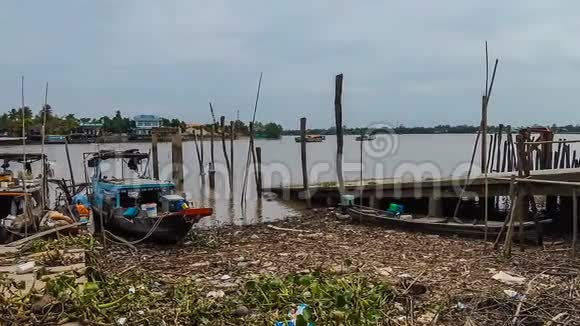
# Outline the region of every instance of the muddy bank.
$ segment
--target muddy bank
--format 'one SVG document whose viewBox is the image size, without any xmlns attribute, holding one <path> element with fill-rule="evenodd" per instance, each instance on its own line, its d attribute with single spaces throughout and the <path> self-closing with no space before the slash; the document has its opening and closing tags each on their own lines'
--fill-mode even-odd
<svg viewBox="0 0 580 326">
<path fill-rule="evenodd" d="M 316 325 L 488 325 L 507 324 L 530 325 L 576 325 L 580 323 L 579 265 L 570 263 L 568 244 L 557 242 L 541 247 L 528 247 L 525 252 L 515 250 L 512 259 L 506 259 L 479 240 L 418 234 L 352 223 L 342 215 L 330 210 L 322 209 L 304 212 L 298 217 L 274 224 L 198 231 L 185 243 L 175 247 L 140 245 L 134 248 L 116 245 L 111 247 L 107 257 L 101 256 L 96 245 L 85 246 L 87 268 L 53 277 L 42 290 L 9 298 L 4 296 L 0 305 L 0 317 L 6 325 L 75 323 L 97 325 L 271 325 L 278 321 L 289 321 L 288 312 L 298 304 L 308 304 L 308 313 L 301 320 L 302 325 L 312 322 Z M 30 248 L 46 251 L 53 250 L 52 245 L 30 244 Z M 14 286 L 0 279 L 0 288 Z M 19 257 L 3 257 L 11 262 Z M 79 285 L 79 278 L 86 280 Z"/>
<path fill-rule="evenodd" d="M 519 303 L 523 301 L 518 320 L 524 324 L 541 324 L 553 318 L 570 318 L 580 312 L 580 298 L 576 290 L 580 284 L 578 278 L 579 266 L 570 262 L 568 244 L 552 242 L 543 247 L 529 247 L 523 252 L 516 250 L 509 261 L 479 240 L 439 236 L 385 229 L 374 226 L 354 224 L 332 210 L 320 209 L 303 213 L 300 217 L 275 224 L 275 228 L 266 225 L 230 228 L 199 232 L 187 243 L 180 247 L 140 247 L 137 252 L 116 249 L 112 254 L 115 269 L 122 270 L 138 266 L 153 274 L 165 277 L 187 277 L 208 288 L 235 290 L 247 280 L 262 275 L 286 275 L 319 272 L 343 275 L 360 275 L 395 285 L 413 283 L 414 305 L 439 324 L 463 324 L 471 320 L 478 324 L 514 318 Z M 521 278 L 519 282 L 509 284 L 493 279 L 500 271 Z M 404 321 L 410 323 L 407 306 Z M 401 316 L 395 316 L 393 320 L 402 320 Z M 580 322 L 577 318 L 572 324 Z"/>
</svg>

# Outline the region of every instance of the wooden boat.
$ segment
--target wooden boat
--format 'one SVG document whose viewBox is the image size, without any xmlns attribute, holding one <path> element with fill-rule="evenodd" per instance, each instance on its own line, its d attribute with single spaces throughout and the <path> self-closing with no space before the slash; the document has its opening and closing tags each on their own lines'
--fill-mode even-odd
<svg viewBox="0 0 580 326">
<path fill-rule="evenodd" d="M 309 143 L 314 142 L 322 142 L 325 140 L 325 136 L 321 135 L 306 135 L 305 140 L 305 142 Z M 302 141 L 301 137 L 299 136 L 294 138 L 297 143 L 301 143 Z"/>
<path fill-rule="evenodd" d="M 183 239 L 200 219 L 213 213 L 213 208 L 190 208 L 183 197 L 175 194 L 175 184 L 146 177 L 143 173 L 139 173 L 139 168 L 143 160 L 148 159 L 149 154 L 141 153 L 137 150 L 127 151 L 102 151 L 94 153 L 85 153 L 88 157 L 88 167 L 94 169 L 92 179 L 92 194 L 88 197 L 96 220 L 102 219 L 105 229 L 117 235 L 152 241 L 174 243 Z M 112 160 L 122 160 L 136 176 L 123 178 L 105 177 L 101 168 L 101 162 Z"/>
<path fill-rule="evenodd" d="M 44 155 L 28 153 L 25 158 L 23 153 L 1 153 L 0 158 L 2 171 L 0 173 L 0 243 L 12 240 L 34 232 L 38 230 L 40 220 L 43 215 L 42 198 L 43 194 L 42 189 L 44 179 L 40 176 L 34 177 L 32 171 L 32 163 L 40 161 L 45 162 Z M 23 165 L 23 168 L 18 168 L 16 174 L 10 169 L 12 163 L 17 163 Z"/>
<path fill-rule="evenodd" d="M 376 136 L 374 135 L 360 135 L 355 138 L 356 141 L 371 141 L 376 139 Z"/>
<path fill-rule="evenodd" d="M 483 237 L 485 230 L 485 226 L 481 220 L 475 224 L 471 221 L 465 221 L 465 223 L 460 223 L 452 221 L 447 221 L 446 217 L 426 217 L 414 218 L 409 215 L 404 215 L 400 217 L 394 217 L 385 212 L 374 209 L 357 206 L 353 206 L 347 210 L 353 221 L 358 222 L 378 224 L 388 227 L 409 229 L 409 230 L 440 234 L 455 234 L 472 237 Z M 493 237 L 497 236 L 503 226 L 503 222 L 499 221 L 488 221 L 488 236 Z M 525 231 L 535 231 L 535 226 L 533 221 L 527 221 L 522 224 Z M 551 223 L 552 219 L 544 219 L 539 222 L 543 225 Z M 514 223 L 515 230 L 519 229 L 520 223 Z"/>
</svg>

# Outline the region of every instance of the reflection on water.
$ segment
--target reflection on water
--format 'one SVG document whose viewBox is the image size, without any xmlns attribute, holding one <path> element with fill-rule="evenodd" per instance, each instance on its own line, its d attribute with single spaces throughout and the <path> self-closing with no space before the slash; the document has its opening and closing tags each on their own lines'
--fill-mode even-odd
<svg viewBox="0 0 580 326">
<path fill-rule="evenodd" d="M 205 218 L 200 224 L 204 226 L 215 226 L 225 224 L 244 225 L 281 219 L 296 213 L 293 208 L 276 200 L 266 199 L 259 199 L 256 193 L 253 168 L 250 164 L 246 194 L 248 203 L 243 209 L 241 203 L 242 185 L 246 168 L 248 139 L 239 139 L 234 142 L 234 192 L 230 193 L 226 168 L 221 143 L 215 143 L 215 176 L 216 186 L 214 191 L 208 190 L 208 183 L 204 181 L 211 155 L 209 143 L 203 146 L 204 166 L 205 171 L 201 171 L 193 142 L 183 142 L 184 185 L 186 196 L 197 206 L 212 206 L 215 212 L 213 216 Z M 365 142 L 363 148 L 363 178 L 381 178 L 397 176 L 407 173 L 415 174 L 429 172 L 434 177 L 464 174 L 469 162 L 475 135 L 471 134 L 440 134 L 436 135 L 378 135 L 376 142 Z M 262 148 L 262 171 L 264 187 L 294 184 L 301 184 L 300 144 L 295 142 L 293 137 L 284 137 L 280 140 L 256 140 L 256 145 Z M 310 184 L 336 181 L 335 163 L 336 147 L 336 138 L 329 135 L 324 143 L 308 143 L 307 148 Z M 70 150 L 74 176 L 77 183 L 85 180 L 84 162 L 82 153 L 101 149 L 116 150 L 138 149 L 142 152 L 149 152 L 151 148 L 150 143 L 120 143 L 118 144 L 70 144 Z M 356 142 L 354 136 L 345 136 L 344 147 L 344 170 L 345 180 L 358 180 L 360 175 L 360 142 Z M 46 152 L 50 160 L 54 162 L 55 178 L 70 178 L 67 165 L 64 145 L 46 145 Z M 160 178 L 166 180 L 171 179 L 171 143 L 159 143 Z M 121 165 L 110 165 L 110 173 L 127 176 L 130 171 L 121 169 Z M 21 146 L 2 146 L 0 152 L 22 152 Z M 40 145 L 27 146 L 28 152 L 40 152 Z M 561 135 L 568 139 L 580 139 L 580 135 L 568 135 Z M 40 171 L 39 166 L 35 166 L 33 171 Z M 571 144 L 573 150 L 579 144 Z M 230 151 L 228 141 L 227 148 L 228 156 Z"/>
</svg>

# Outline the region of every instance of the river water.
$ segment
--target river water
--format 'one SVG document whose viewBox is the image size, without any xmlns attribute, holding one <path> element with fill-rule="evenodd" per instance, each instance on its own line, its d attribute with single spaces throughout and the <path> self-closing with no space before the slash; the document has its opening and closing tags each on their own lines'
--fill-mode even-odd
<svg viewBox="0 0 580 326">
<path fill-rule="evenodd" d="M 465 174 L 468 169 L 476 134 L 392 135 L 378 135 L 375 141 L 362 142 L 355 141 L 355 136 L 344 136 L 344 160 L 343 167 L 345 180 L 359 180 L 361 173 L 360 165 L 362 144 L 362 177 L 366 179 L 413 176 L 418 177 L 441 177 Z M 242 186 L 246 169 L 248 146 L 248 138 L 234 141 L 234 195 L 230 196 L 227 173 L 221 142 L 216 140 L 214 150 L 216 166 L 216 190 L 210 193 L 206 187 L 202 190 L 199 166 L 194 142 L 183 142 L 185 182 L 184 187 L 189 199 L 199 206 L 206 205 L 214 207 L 215 215 L 202 220 L 202 226 L 213 226 L 223 224 L 248 224 L 277 220 L 293 214 L 294 210 L 286 204 L 275 200 L 257 200 L 253 170 L 249 169 L 247 192 L 247 205 L 242 210 L 241 201 Z M 279 140 L 256 140 L 256 146 L 262 147 L 262 166 L 264 187 L 297 184 L 302 184 L 300 144 L 295 142 L 294 137 L 284 137 Z M 307 143 L 307 155 L 310 184 L 336 181 L 336 137 L 329 135 L 323 143 Z M 115 144 L 71 144 L 69 147 L 75 180 L 80 183 L 85 180 L 83 153 L 106 149 L 113 150 L 138 149 L 143 152 L 148 152 L 152 146 L 148 143 L 119 143 Z M 47 145 L 45 150 L 54 168 L 56 178 L 70 178 L 66 157 L 65 145 Z M 171 179 L 171 143 L 159 143 L 160 179 Z M 128 176 L 129 170 L 118 164 L 108 166 L 108 175 Z M 210 158 L 210 141 L 206 139 L 203 143 L 204 162 L 206 169 Z M 22 146 L 2 146 L 0 152 L 22 152 Z M 41 149 L 39 145 L 29 145 L 26 151 L 39 153 Z M 479 149 L 475 161 L 474 173 L 479 171 Z M 580 139 L 580 135 L 562 135 L 569 140 Z M 33 166 L 33 171 L 39 171 L 39 166 Z M 227 145 L 228 156 L 230 152 L 228 140 Z"/>
</svg>

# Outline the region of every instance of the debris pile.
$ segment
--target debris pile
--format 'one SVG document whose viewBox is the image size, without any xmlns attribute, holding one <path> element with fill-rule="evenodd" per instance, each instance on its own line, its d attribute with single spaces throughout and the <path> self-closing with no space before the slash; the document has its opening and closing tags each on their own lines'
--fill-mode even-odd
<svg viewBox="0 0 580 326">
<path fill-rule="evenodd" d="M 177 246 L 140 245 L 136 247 L 113 246 L 106 257 L 99 256 L 95 246 L 87 250 L 87 268 L 80 272 L 68 272 L 48 280 L 45 288 L 10 298 L 3 297 L 0 303 L 0 318 L 7 323 L 22 324 L 73 321 L 89 324 L 164 325 L 270 325 L 295 319 L 297 324 L 334 325 L 468 325 L 506 324 L 541 325 L 579 324 L 580 299 L 578 275 L 580 266 L 571 263 L 565 244 L 555 243 L 539 248 L 530 247 L 507 260 L 480 241 L 405 232 L 349 223 L 336 217 L 336 213 L 329 210 L 312 210 L 295 219 L 269 226 L 264 225 L 196 231 L 185 244 Z M 46 251 L 47 244 L 29 243 L 30 250 Z M 295 311 L 300 307 L 304 308 L 301 315 L 289 317 L 288 311 Z M 2 276 L 1 287 L 13 286 Z M 85 283 L 77 283 L 82 273 Z"/>
</svg>

